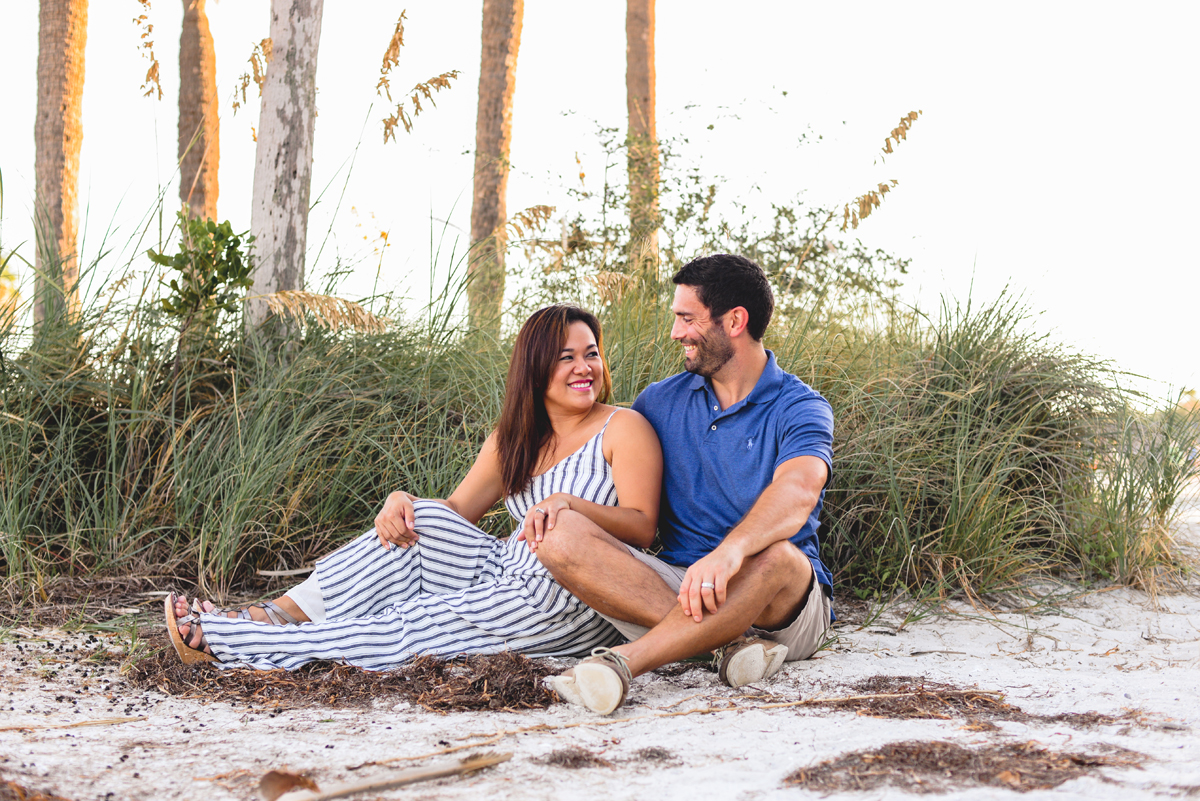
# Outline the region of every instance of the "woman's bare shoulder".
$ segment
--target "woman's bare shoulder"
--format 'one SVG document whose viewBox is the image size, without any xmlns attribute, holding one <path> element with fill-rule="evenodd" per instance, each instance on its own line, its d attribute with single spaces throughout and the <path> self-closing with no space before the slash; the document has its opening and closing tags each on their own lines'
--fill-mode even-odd
<svg viewBox="0 0 1200 801">
<path fill-rule="evenodd" d="M 490 454 L 496 454 L 498 450 L 498 437 L 497 432 L 494 428 L 485 439 L 480 448 L 479 455 Z"/>
<path fill-rule="evenodd" d="M 607 430 L 612 436 L 613 444 L 617 445 L 628 444 L 632 445 L 641 444 L 651 439 L 657 442 L 657 435 L 648 420 L 640 413 L 631 409 L 612 406 L 609 412 L 610 416 Z M 606 437 L 606 446 L 608 443 L 609 437 Z"/>
</svg>

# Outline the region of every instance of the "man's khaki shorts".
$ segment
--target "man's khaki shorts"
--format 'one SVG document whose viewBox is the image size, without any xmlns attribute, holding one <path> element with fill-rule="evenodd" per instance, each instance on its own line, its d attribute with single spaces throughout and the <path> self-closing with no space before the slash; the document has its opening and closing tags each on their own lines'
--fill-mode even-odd
<svg viewBox="0 0 1200 801">
<path fill-rule="evenodd" d="M 784 629 L 777 631 L 769 631 L 753 627 L 747 630 L 746 636 L 757 636 L 786 645 L 788 649 L 787 661 L 796 661 L 809 658 L 823 643 L 831 620 L 831 601 L 816 580 L 814 570 L 812 584 L 804 606 L 794 621 Z M 656 557 L 627 545 L 625 546 L 636 559 L 652 568 L 676 594 L 679 590 L 687 569 L 666 563 Z M 646 627 L 614 619 L 606 615 L 602 615 L 629 640 L 635 640 L 650 630 Z"/>
</svg>

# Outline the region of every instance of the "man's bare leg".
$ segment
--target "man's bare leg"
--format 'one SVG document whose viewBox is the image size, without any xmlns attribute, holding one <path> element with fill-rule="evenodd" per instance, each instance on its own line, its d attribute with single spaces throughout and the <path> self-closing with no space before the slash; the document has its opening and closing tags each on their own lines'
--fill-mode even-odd
<svg viewBox="0 0 1200 801">
<path fill-rule="evenodd" d="M 625 656 L 634 677 L 666 664 L 722 647 L 741 636 L 751 626 L 772 630 L 784 628 L 796 618 L 814 577 L 810 562 L 791 542 L 779 542 L 747 560 L 729 583 L 726 600 L 717 613 L 705 612 L 701 623 L 684 614 L 674 593 L 651 568 L 633 557 L 624 546 L 582 515 L 563 511 L 556 526 L 538 546 L 538 557 L 558 581 L 588 606 L 608 616 L 652 628 L 644 637 L 613 649 Z"/>
<path fill-rule="evenodd" d="M 614 649 L 626 657 L 632 675 L 637 676 L 663 665 L 718 648 L 736 639 L 752 626 L 768 630 L 778 630 L 788 626 L 800 611 L 813 577 L 812 568 L 807 558 L 790 542 L 781 542 L 746 560 L 741 569 L 730 581 L 725 602 L 716 613 L 706 611 L 700 623 L 685 614 L 677 603 L 661 622 L 643 637 Z"/>
<path fill-rule="evenodd" d="M 677 604 L 675 593 L 652 568 L 633 557 L 625 546 L 582 515 L 568 510 L 560 513 L 555 527 L 538 545 L 537 556 L 558 582 L 591 608 L 607 616 L 649 628 L 656 626 Z"/>
<path fill-rule="evenodd" d="M 785 629 L 799 615 L 814 575 L 808 559 L 789 542 L 779 542 L 745 561 L 729 582 L 725 600 L 716 613 L 706 610 L 699 623 L 672 598 L 669 611 L 645 635 L 627 644 L 603 650 L 564 673 L 552 678 L 553 687 L 562 699 L 607 715 L 624 702 L 631 678 L 668 663 L 726 645 L 741 636 L 752 625 L 769 630 Z M 542 542 L 554 542 L 541 557 L 554 576 L 574 592 L 571 582 L 581 589 L 575 594 L 590 605 L 620 620 L 634 617 L 637 610 L 629 609 L 628 598 L 644 589 L 644 576 L 635 572 L 633 566 L 653 570 L 603 538 L 584 534 L 580 536 L 549 537 Z M 665 606 L 666 601 L 655 591 L 649 595 Z M 754 650 L 741 651 L 734 659 L 744 655 L 753 658 Z M 665 583 L 655 574 L 654 578 L 669 593 Z M 733 668 L 736 674 L 753 665 Z M 579 534 L 581 528 L 575 525 L 570 533 Z"/>
</svg>

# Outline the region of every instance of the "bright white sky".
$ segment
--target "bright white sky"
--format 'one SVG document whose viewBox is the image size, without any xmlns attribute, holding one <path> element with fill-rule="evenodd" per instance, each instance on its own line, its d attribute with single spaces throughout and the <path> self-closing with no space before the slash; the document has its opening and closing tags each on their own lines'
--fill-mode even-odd
<svg viewBox="0 0 1200 801">
<path fill-rule="evenodd" d="M 656 8 L 659 136 L 688 138 L 683 161 L 698 159 L 704 174 L 726 178 L 723 194 L 762 208 L 802 196 L 811 203 L 839 204 L 886 178 L 901 183 L 858 232 L 865 242 L 914 259 L 907 292 L 929 309 L 940 294 L 989 300 L 1010 285 L 1041 315 L 1036 325 L 1065 342 L 1174 387 L 1199 385 L 1200 250 L 1188 238 L 1200 213 L 1200 155 L 1197 147 L 1200 3 L 1009 2 L 1005 4 L 757 1 L 737 6 L 711 0 L 659 0 Z M 310 219 L 310 260 L 328 231 L 332 232 L 315 272 L 331 270 L 337 256 L 360 264 L 344 294 L 365 294 L 376 278 L 418 302 L 428 294 L 432 243 L 448 220 L 445 249 L 468 230 L 480 31 L 480 0 L 410 0 L 405 47 L 391 82 L 400 91 L 435 74 L 458 68 L 463 76 L 398 142 L 382 145 L 381 126 L 387 103 L 373 95 L 380 63 L 402 2 L 326 2 L 319 65 L 313 197 L 329 186 Z M 618 0 L 585 3 L 527 0 L 518 66 L 509 210 L 545 203 L 573 211 L 564 188 L 577 181 L 576 152 L 582 160 L 589 189 L 602 186 L 604 167 L 597 126 L 624 128 L 624 4 Z M 154 0 L 155 50 L 162 65 L 163 101 L 144 98 L 139 90 L 147 65 L 139 51 L 136 0 L 91 0 L 87 54 L 80 215 L 87 214 L 84 255 L 92 258 L 110 225 L 110 242 L 125 247 L 162 186 L 174 203 L 178 32 L 182 12 L 179 0 Z M 38 4 L 32 0 L 5 0 L 0 6 L 5 123 L 0 129 L 0 166 L 4 182 L 2 246 L 12 248 L 31 237 Z M 268 0 L 209 2 L 222 100 L 220 216 L 248 229 L 257 98 L 234 116 L 229 101 L 254 43 L 268 35 Z M 884 165 L 874 163 L 880 145 L 899 118 L 913 108 L 924 110 L 908 139 Z M 361 140 L 341 210 L 334 215 L 349 160 Z M 370 254 L 382 229 L 391 233 L 382 261 Z M 825 138 L 815 146 L 797 144 L 805 131 Z"/>
</svg>

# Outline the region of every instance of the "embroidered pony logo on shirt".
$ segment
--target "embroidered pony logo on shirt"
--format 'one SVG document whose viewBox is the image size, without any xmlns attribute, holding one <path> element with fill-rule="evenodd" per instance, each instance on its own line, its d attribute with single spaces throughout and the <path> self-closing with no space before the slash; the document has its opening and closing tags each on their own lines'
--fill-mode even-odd
<svg viewBox="0 0 1200 801">
<path fill-rule="evenodd" d="M 747 450 L 751 450 L 753 446 L 754 441 L 753 438 L 749 438 L 748 437 L 746 446 Z"/>
</svg>

